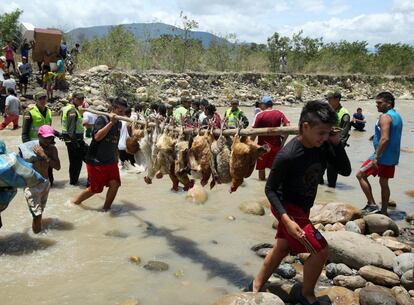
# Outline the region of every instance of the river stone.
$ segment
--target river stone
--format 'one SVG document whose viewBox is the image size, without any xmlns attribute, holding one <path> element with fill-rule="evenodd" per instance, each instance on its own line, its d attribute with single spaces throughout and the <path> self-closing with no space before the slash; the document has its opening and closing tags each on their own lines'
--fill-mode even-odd
<svg viewBox="0 0 414 305">
<path fill-rule="evenodd" d="M 261 243 L 257 244 L 251 247 L 251 250 L 256 252 L 257 251 L 260 249 L 265 248 L 272 248 L 273 246 L 272 244 L 268 243 Z"/>
<path fill-rule="evenodd" d="M 177 85 L 181 88 L 185 89 L 189 87 L 189 83 L 187 81 L 183 79 L 179 79 L 178 81 L 177 79 Z"/>
<path fill-rule="evenodd" d="M 296 276 L 296 271 L 294 267 L 292 265 L 288 264 L 284 263 L 286 264 L 282 264 L 276 269 L 275 273 L 286 279 L 291 279 Z"/>
<path fill-rule="evenodd" d="M 399 255 L 394 261 L 393 267 L 393 271 L 398 275 L 401 276 L 406 272 L 409 270 L 413 270 L 414 268 L 414 253 L 406 253 Z"/>
<path fill-rule="evenodd" d="M 406 221 L 409 222 L 414 221 L 414 213 L 410 214 L 406 216 Z"/>
<path fill-rule="evenodd" d="M 356 221 L 348 221 L 345 226 L 345 230 L 350 232 L 354 232 L 355 233 L 360 234 L 362 233 L 360 227 L 354 222 Z"/>
<path fill-rule="evenodd" d="M 105 233 L 105 236 L 111 237 L 122 238 L 127 238 L 129 235 L 126 233 L 122 232 L 118 230 L 110 230 Z"/>
<path fill-rule="evenodd" d="M 393 293 L 397 303 L 397 305 L 414 305 L 414 301 L 411 297 L 409 293 L 402 287 L 398 286 L 391 289 Z"/>
<path fill-rule="evenodd" d="M 398 251 L 398 250 L 406 252 L 410 252 L 411 251 L 411 247 L 410 246 L 399 241 L 392 237 L 380 237 L 373 240 L 380 243 L 393 251 Z"/>
<path fill-rule="evenodd" d="M 414 297 L 414 290 L 410 290 L 408 291 L 411 297 Z"/>
<path fill-rule="evenodd" d="M 390 230 L 385 231 L 382 235 L 382 236 L 386 237 L 390 237 L 394 236 L 395 232 L 394 234 L 394 231 Z"/>
<path fill-rule="evenodd" d="M 294 286 L 291 282 L 281 279 L 277 277 L 271 277 L 269 280 L 270 284 L 266 285 L 266 292 L 269 292 L 276 295 L 282 299 L 285 302 L 293 303 L 295 301 L 292 294 L 292 289 Z"/>
<path fill-rule="evenodd" d="M 408 270 L 402 275 L 401 280 L 401 284 L 405 289 L 410 290 L 414 290 L 414 278 L 413 274 L 414 270 Z"/>
<path fill-rule="evenodd" d="M 226 296 L 214 303 L 213 305 L 284 305 L 284 302 L 277 296 L 271 293 L 263 292 L 256 293 L 248 292 L 246 293 L 239 293 Z"/>
<path fill-rule="evenodd" d="M 262 248 L 258 250 L 257 249 L 256 254 L 259 256 L 263 258 L 265 258 L 269 253 L 272 249 L 273 248 Z"/>
<path fill-rule="evenodd" d="M 376 286 L 368 286 L 366 287 L 361 289 L 360 293 L 359 294 L 360 305 L 396 305 L 396 301 L 391 293 L 380 287 Z"/>
<path fill-rule="evenodd" d="M 359 209 L 350 204 L 344 203 L 334 202 L 326 204 L 317 204 L 312 207 L 310 213 L 310 218 L 313 223 L 332 224 L 339 222 L 343 224 L 347 222 L 361 217 L 361 213 Z"/>
<path fill-rule="evenodd" d="M 246 214 L 249 214 L 263 216 L 265 213 L 265 211 L 263 207 L 257 202 L 250 202 L 246 203 L 242 203 L 239 208 L 240 208 L 240 210 Z"/>
<path fill-rule="evenodd" d="M 335 232 L 324 232 L 323 234 L 329 245 L 329 261 L 336 263 L 343 263 L 352 268 L 358 269 L 367 265 L 372 265 L 388 269 L 392 269 L 393 264 L 396 256 L 391 250 L 363 235 L 345 231 L 339 231 Z"/>
<path fill-rule="evenodd" d="M 145 265 L 144 266 L 145 269 L 153 271 L 165 271 L 169 269 L 169 265 L 166 263 L 159 261 L 147 261 L 149 262 Z"/>
<path fill-rule="evenodd" d="M 352 270 L 346 265 L 342 263 L 337 264 L 333 263 L 331 263 L 327 265 L 325 269 L 326 275 L 329 279 L 332 279 L 339 275 L 348 276 L 353 274 Z"/>
<path fill-rule="evenodd" d="M 354 276 L 350 276 L 338 275 L 333 279 L 333 283 L 334 285 L 344 287 L 349 289 L 352 290 L 365 287 L 366 283 L 365 279 L 358 275 Z"/>
<path fill-rule="evenodd" d="M 400 281 L 398 275 L 393 272 L 374 266 L 365 266 L 361 268 L 360 268 L 358 272 L 361 276 L 372 283 L 384 286 L 392 287 L 400 284 Z"/>
<path fill-rule="evenodd" d="M 361 232 L 361 234 L 365 234 L 366 230 L 366 224 L 363 218 L 361 218 L 354 220 L 354 221 L 359 228 L 360 228 Z"/>
<path fill-rule="evenodd" d="M 367 232 L 368 234 L 372 233 L 376 233 L 382 235 L 385 231 L 390 230 L 391 230 L 395 233 L 395 237 L 399 235 L 399 229 L 397 225 L 392 219 L 387 216 L 380 214 L 373 214 L 365 216 L 364 215 L 365 224 L 366 222 Z"/>
<path fill-rule="evenodd" d="M 105 72 L 109 70 L 109 67 L 106 65 L 100 65 L 93 67 L 88 70 L 88 72 L 93 73 L 101 72 Z"/>
<path fill-rule="evenodd" d="M 321 304 L 340 305 L 359 305 L 359 301 L 358 294 L 346 288 L 342 287 L 334 286 L 321 290 L 316 293 L 316 297 L 317 297 Z M 330 300 L 326 300 L 327 297 Z"/>
</svg>

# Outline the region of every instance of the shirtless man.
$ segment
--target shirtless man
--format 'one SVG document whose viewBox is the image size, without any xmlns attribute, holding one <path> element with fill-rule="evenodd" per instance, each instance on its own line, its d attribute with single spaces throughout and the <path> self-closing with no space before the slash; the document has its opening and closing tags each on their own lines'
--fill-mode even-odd
<svg viewBox="0 0 414 305">
<path fill-rule="evenodd" d="M 45 183 L 41 183 L 34 187 L 28 187 L 24 189 L 24 194 L 30 211 L 33 217 L 33 222 L 32 226 L 33 232 L 37 234 L 41 231 L 41 226 L 42 216 L 47 200 L 50 188 L 50 183 L 48 179 L 48 172 L 50 167 L 56 170 L 60 170 L 61 167 L 57 149 L 54 144 L 54 129 L 49 125 L 42 125 L 38 131 L 38 140 L 27 142 L 20 145 L 19 147 L 21 156 L 33 164 L 33 168 L 46 179 Z"/>
</svg>

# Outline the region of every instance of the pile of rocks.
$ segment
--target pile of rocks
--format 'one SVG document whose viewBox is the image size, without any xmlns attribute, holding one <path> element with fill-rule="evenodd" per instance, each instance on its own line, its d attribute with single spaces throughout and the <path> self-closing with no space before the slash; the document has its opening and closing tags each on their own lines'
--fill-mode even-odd
<svg viewBox="0 0 414 305">
<path fill-rule="evenodd" d="M 322 302 L 341 305 L 359 304 L 364 305 L 382 304 L 387 305 L 414 305 L 414 215 L 409 215 L 398 225 L 390 218 L 384 215 L 377 214 L 362 216 L 359 209 L 350 204 L 333 202 L 326 204 L 316 204 L 311 211 L 311 220 L 329 243 L 329 254 L 328 263 L 322 273 L 317 286 L 317 295 Z M 216 303 L 221 305 L 232 304 L 225 300 L 254 300 L 242 304 L 271 304 L 263 302 L 270 297 L 264 296 L 268 293 L 276 294 L 280 299 L 276 304 L 291 303 L 296 303 L 294 290 L 303 279 L 303 265 L 309 254 L 300 254 L 286 257 L 270 279 L 264 289 L 267 293 L 252 294 L 239 294 L 228 297 Z M 271 243 L 260 243 L 251 248 L 259 257 L 265 257 L 273 247 Z"/>
<path fill-rule="evenodd" d="M 51 105 L 52 109 L 57 111 L 68 102 L 67 98 L 71 92 L 78 91 L 84 92 L 93 105 L 104 110 L 107 106 L 108 97 L 119 95 L 126 96 L 132 105 L 139 100 L 144 102 L 161 101 L 174 105 L 181 99 L 191 98 L 196 99 L 206 98 L 217 106 L 225 106 L 230 99 L 238 99 L 242 106 L 251 106 L 264 95 L 271 95 L 277 103 L 289 105 L 310 100 L 323 98 L 327 91 L 340 90 L 345 100 L 364 100 L 373 98 L 378 92 L 385 90 L 393 92 L 400 99 L 414 99 L 414 77 L 396 77 L 390 78 L 384 77 L 355 75 L 343 76 L 319 75 L 297 75 L 254 73 L 191 73 L 179 74 L 156 71 L 143 73 L 135 71 L 111 70 L 106 65 L 102 65 L 67 76 L 69 91 L 63 92 L 57 91 L 57 98 Z"/>
</svg>

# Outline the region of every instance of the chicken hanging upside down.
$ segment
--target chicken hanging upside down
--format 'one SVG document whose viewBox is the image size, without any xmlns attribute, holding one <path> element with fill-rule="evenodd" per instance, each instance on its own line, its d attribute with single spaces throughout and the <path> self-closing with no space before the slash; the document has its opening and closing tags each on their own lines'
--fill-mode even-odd
<svg viewBox="0 0 414 305">
<path fill-rule="evenodd" d="M 211 160 L 211 149 L 210 147 L 214 139 L 213 135 L 207 132 L 203 135 L 199 135 L 194 138 L 193 142 L 189 151 L 189 159 L 191 171 L 191 174 L 194 178 L 201 179 L 201 185 L 204 186 L 207 184 L 209 179 L 211 175 L 211 168 L 210 164 Z"/>
<path fill-rule="evenodd" d="M 231 178 L 231 182 L 230 193 L 235 192 L 239 186 L 243 183 L 244 178 L 248 178 L 252 173 L 254 169 L 257 159 L 264 154 L 270 151 L 270 148 L 266 145 L 260 146 L 253 141 L 248 137 L 241 137 L 237 135 L 233 138 L 233 143 L 231 149 L 230 170 Z"/>
</svg>

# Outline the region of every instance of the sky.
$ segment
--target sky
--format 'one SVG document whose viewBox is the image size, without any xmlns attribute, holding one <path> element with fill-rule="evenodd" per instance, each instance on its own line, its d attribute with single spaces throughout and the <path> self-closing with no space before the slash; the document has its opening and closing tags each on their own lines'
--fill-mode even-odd
<svg viewBox="0 0 414 305">
<path fill-rule="evenodd" d="M 128 23 L 161 22 L 177 26 L 181 26 L 180 12 L 199 23 L 198 31 L 206 31 L 224 36 L 234 33 L 240 42 L 266 43 L 267 38 L 276 32 L 288 37 L 302 29 L 304 34 L 314 38 L 321 37 L 326 41 L 335 41 L 346 40 L 350 41 L 365 40 L 372 46 L 378 43 L 407 43 L 414 44 L 414 0 L 272 0 L 154 0 L 150 1 L 136 0 L 75 0 L 67 1 L 45 0 L 0 0 L 0 13 L 9 12 L 17 8 L 24 10 L 21 21 L 31 23 L 37 27 L 57 27 L 67 31 L 74 28 L 101 25 L 112 25 Z"/>
</svg>

